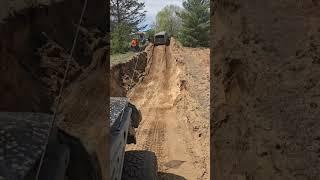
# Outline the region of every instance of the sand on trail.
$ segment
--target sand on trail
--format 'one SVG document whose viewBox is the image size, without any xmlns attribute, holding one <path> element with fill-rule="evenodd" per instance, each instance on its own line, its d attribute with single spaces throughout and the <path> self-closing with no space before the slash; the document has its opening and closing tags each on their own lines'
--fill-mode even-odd
<svg viewBox="0 0 320 180">
<path fill-rule="evenodd" d="M 192 180 L 201 179 L 207 179 L 207 172 L 208 164 L 203 163 L 200 159 L 204 151 L 195 139 L 187 124 L 181 120 L 181 108 L 177 105 L 181 99 L 181 89 L 183 82 L 181 79 L 185 73 L 184 64 L 179 62 L 179 60 L 173 52 L 176 47 L 172 45 L 168 46 L 154 46 L 152 55 L 148 64 L 147 73 L 143 80 L 132 89 L 127 95 L 134 104 L 141 110 L 142 116 L 142 121 L 136 133 L 137 137 L 137 144 L 127 146 L 127 150 L 147 150 L 155 152 L 157 157 L 158 163 L 159 179 L 188 179 Z"/>
</svg>

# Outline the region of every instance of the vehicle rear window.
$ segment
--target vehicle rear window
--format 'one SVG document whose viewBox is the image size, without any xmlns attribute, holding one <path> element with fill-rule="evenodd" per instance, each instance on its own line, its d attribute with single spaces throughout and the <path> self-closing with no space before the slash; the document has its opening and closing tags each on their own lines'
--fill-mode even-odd
<svg viewBox="0 0 320 180">
<path fill-rule="evenodd" d="M 164 35 L 157 35 L 156 38 L 164 38 Z"/>
</svg>

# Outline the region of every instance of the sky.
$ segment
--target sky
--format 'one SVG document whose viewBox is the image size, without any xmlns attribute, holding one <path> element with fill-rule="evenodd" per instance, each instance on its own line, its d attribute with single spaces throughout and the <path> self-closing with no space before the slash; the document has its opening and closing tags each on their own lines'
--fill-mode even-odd
<svg viewBox="0 0 320 180">
<path fill-rule="evenodd" d="M 183 0 L 139 0 L 145 3 L 145 10 L 147 11 L 146 16 L 146 20 L 145 24 L 152 24 L 155 20 L 155 18 L 158 12 L 167 5 L 174 4 L 172 5 L 176 5 L 182 7 L 182 4 Z M 147 27 L 146 29 L 148 29 Z"/>
</svg>

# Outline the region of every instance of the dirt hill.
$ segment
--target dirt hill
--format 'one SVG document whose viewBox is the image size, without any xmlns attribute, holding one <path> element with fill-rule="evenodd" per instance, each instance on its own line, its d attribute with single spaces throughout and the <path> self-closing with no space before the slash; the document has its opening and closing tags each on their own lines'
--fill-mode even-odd
<svg viewBox="0 0 320 180">
<path fill-rule="evenodd" d="M 320 77 L 319 65 L 320 51 L 320 5 L 315 1 L 261 1 L 257 2 L 249 1 L 225 0 L 212 3 L 212 42 L 211 67 L 213 96 L 211 98 L 212 117 L 211 126 L 211 147 L 212 179 L 228 180 L 233 179 L 257 179 L 261 180 L 278 179 L 320 179 L 320 165 L 319 156 L 320 142 L 319 103 L 320 85 L 319 81 Z"/>
<path fill-rule="evenodd" d="M 146 51 L 135 57 L 131 61 L 127 62 L 121 63 L 111 68 L 112 75 L 111 90 L 111 94 L 116 94 L 129 97 L 142 113 L 142 121 L 137 131 L 137 144 L 128 146 L 127 150 L 147 150 L 155 152 L 158 160 L 159 168 L 159 179 L 208 179 L 209 175 L 208 169 L 209 169 L 209 95 L 209 49 L 189 48 L 183 48 L 176 40 L 172 39 L 170 46 L 155 46 L 151 45 L 147 47 Z M 123 91 L 123 95 L 118 93 Z"/>
</svg>

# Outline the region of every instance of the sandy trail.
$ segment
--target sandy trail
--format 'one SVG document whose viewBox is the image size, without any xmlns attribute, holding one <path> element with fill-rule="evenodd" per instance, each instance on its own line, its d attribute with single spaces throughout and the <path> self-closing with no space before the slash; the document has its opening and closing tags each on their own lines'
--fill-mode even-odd
<svg viewBox="0 0 320 180">
<path fill-rule="evenodd" d="M 181 180 L 186 179 L 194 180 L 198 179 L 202 179 L 203 171 L 196 165 L 195 161 L 197 161 L 195 153 L 197 148 L 194 144 L 190 144 L 193 140 L 192 136 L 187 128 L 188 127 L 179 120 L 176 105 L 175 107 L 176 100 L 180 92 L 179 83 L 179 74 L 181 70 L 178 66 L 176 61 L 172 57 L 171 50 L 171 46 L 158 46 L 154 48 L 153 56 L 150 68 L 149 74 L 145 76 L 144 80 L 128 93 L 128 96 L 134 104 L 138 106 L 142 113 L 142 121 L 137 132 L 137 145 L 128 145 L 128 149 L 150 150 L 156 153 L 158 159 L 159 173 L 160 179 L 177 179 Z"/>
</svg>

